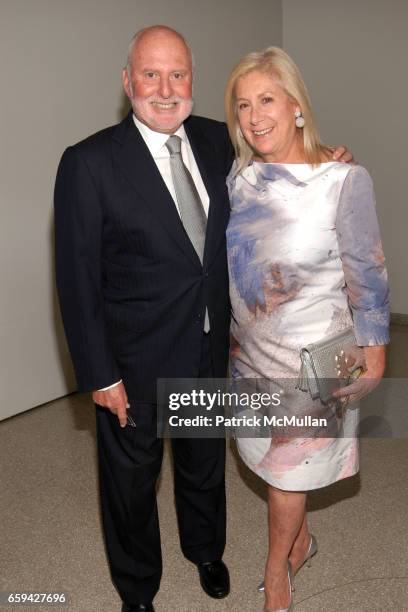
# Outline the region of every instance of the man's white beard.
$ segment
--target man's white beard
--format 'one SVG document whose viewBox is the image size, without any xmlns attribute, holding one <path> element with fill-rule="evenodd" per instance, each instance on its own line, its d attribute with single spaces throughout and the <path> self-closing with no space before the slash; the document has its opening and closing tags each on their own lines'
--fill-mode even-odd
<svg viewBox="0 0 408 612">
<path fill-rule="evenodd" d="M 135 116 L 143 123 L 155 131 L 176 131 L 191 113 L 193 108 L 194 103 L 193 98 L 187 99 L 173 96 L 169 99 L 162 99 L 156 94 L 148 98 L 132 97 L 131 102 Z M 166 104 L 177 103 L 177 112 L 173 115 L 161 118 L 159 113 L 156 114 L 152 106 L 152 102 L 158 102 L 162 104 Z"/>
</svg>

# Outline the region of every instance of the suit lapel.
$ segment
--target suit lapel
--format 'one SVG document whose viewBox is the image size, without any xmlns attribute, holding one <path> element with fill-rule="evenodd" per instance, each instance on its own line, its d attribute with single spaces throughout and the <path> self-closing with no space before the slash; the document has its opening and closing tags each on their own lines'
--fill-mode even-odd
<svg viewBox="0 0 408 612">
<path fill-rule="evenodd" d="M 167 232 L 195 265 L 201 268 L 201 262 L 181 222 L 176 206 L 168 189 L 140 133 L 136 127 L 131 113 L 118 125 L 113 137 L 115 146 L 114 148 L 120 167 L 130 183 L 143 199 Z M 225 182 L 225 177 L 214 162 L 216 155 L 215 144 L 207 138 L 204 132 L 193 118 L 188 118 L 184 124 L 191 147 L 210 200 L 209 207 L 204 254 L 204 265 L 208 266 L 212 258 L 216 254 L 219 243 L 224 238 L 228 216 L 227 194 Z"/>
<path fill-rule="evenodd" d="M 119 125 L 114 135 L 115 146 L 114 150 L 121 168 L 130 183 L 144 200 L 168 233 L 195 265 L 201 266 L 200 260 L 182 225 L 176 206 L 169 191 L 140 133 L 134 123 L 131 112 Z"/>
</svg>

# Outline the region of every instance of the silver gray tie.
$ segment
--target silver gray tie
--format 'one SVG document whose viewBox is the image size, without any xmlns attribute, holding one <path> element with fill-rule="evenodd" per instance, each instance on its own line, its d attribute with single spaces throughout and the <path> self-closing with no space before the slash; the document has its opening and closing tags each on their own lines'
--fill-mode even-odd
<svg viewBox="0 0 408 612">
<path fill-rule="evenodd" d="M 189 238 L 202 263 L 203 261 L 206 230 L 207 218 L 198 192 L 188 168 L 184 164 L 181 153 L 181 137 L 172 134 L 166 142 L 166 146 L 170 154 L 170 164 L 172 177 L 180 213 L 182 223 Z M 207 307 L 205 313 L 204 331 L 208 332 L 210 328 Z"/>
</svg>

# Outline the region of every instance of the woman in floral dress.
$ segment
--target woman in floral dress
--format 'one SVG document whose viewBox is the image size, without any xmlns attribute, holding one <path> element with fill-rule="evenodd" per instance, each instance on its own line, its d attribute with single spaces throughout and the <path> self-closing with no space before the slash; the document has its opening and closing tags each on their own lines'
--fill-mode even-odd
<svg viewBox="0 0 408 612">
<path fill-rule="evenodd" d="M 318 547 L 308 530 L 305 507 L 307 490 L 321 488 L 358 472 L 358 400 L 379 382 L 384 372 L 389 320 L 388 287 L 371 178 L 363 167 L 332 161 L 329 149 L 322 144 L 317 134 L 306 89 L 299 71 L 289 56 L 280 49 L 273 47 L 244 57 L 231 74 L 226 91 L 226 109 L 229 132 L 236 151 L 236 159 L 228 179 L 231 202 L 231 216 L 227 234 L 231 302 L 233 311 L 231 334 L 231 375 L 234 380 L 259 378 L 280 384 L 281 379 L 298 379 L 301 348 L 353 325 L 358 345 L 364 347 L 365 371 L 360 380 L 338 392 L 354 409 L 344 410 L 342 436 L 283 437 L 273 432 L 269 438 L 237 438 L 237 445 L 243 461 L 268 484 L 269 528 L 269 550 L 265 573 L 265 611 L 288 610 L 292 607 L 290 577 Z M 290 398 L 300 410 L 313 401 L 299 390 Z M 312 410 L 326 409 L 315 399 Z"/>
</svg>

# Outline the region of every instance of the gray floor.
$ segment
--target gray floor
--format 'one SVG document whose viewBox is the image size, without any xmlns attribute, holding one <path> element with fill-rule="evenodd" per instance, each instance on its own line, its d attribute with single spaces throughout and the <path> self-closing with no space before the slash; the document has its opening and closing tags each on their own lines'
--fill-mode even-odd
<svg viewBox="0 0 408 612">
<path fill-rule="evenodd" d="M 68 610 L 74 612 L 115 612 L 120 610 L 120 603 L 109 577 L 101 534 L 96 486 L 95 438 L 93 408 L 87 398 L 74 395 L 0 422 L 1 476 L 0 522 L 2 529 L 0 556 L 0 591 L 68 592 L 70 599 Z M 309 500 L 310 524 L 319 542 L 319 551 L 311 568 L 304 568 L 296 579 L 295 612 L 319 612 L 408 611 L 408 485 L 408 439 L 399 439 L 363 438 L 361 446 L 361 471 L 358 476 L 311 494 Z M 171 462 L 167 448 L 159 490 L 159 506 L 163 541 L 164 573 L 160 592 L 155 601 L 157 611 L 204 612 L 262 612 L 262 597 L 256 591 L 256 585 L 262 577 L 266 550 L 266 508 L 264 486 L 240 462 L 232 445 L 228 454 L 227 481 L 228 509 L 228 542 L 225 557 L 231 571 L 232 590 L 229 598 L 219 601 L 210 600 L 200 589 L 195 568 L 182 557 L 179 548 L 172 494 Z M 408 328 L 393 329 L 393 340 L 389 358 L 388 376 L 407 378 L 408 350 Z M 3 611 L 22 610 L 26 607 L 4 605 L 0 607 Z M 49 607 L 30 606 L 30 610 L 54 609 Z"/>
</svg>

